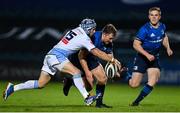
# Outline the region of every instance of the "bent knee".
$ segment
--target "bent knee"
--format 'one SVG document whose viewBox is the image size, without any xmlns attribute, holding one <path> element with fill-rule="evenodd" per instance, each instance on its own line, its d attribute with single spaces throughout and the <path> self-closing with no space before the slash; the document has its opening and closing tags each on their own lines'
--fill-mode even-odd
<svg viewBox="0 0 180 113">
<path fill-rule="evenodd" d="M 132 88 L 136 88 L 139 87 L 140 83 L 133 82 L 129 82 L 129 86 Z"/>
<path fill-rule="evenodd" d="M 99 84 L 104 84 L 102 85 L 106 84 L 107 80 L 107 77 L 102 77 L 104 78 L 100 78 L 98 81 Z"/>
</svg>

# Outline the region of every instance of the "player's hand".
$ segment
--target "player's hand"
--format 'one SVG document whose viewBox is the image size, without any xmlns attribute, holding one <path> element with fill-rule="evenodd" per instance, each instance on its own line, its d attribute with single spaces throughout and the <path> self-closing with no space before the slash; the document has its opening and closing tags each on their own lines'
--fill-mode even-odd
<svg viewBox="0 0 180 113">
<path fill-rule="evenodd" d="M 155 57 L 153 55 L 149 54 L 146 56 L 149 61 L 151 61 L 155 60 Z"/>
<path fill-rule="evenodd" d="M 168 47 L 167 52 L 168 56 L 174 55 L 173 54 L 173 52 L 170 47 L 169 49 Z"/>
<path fill-rule="evenodd" d="M 119 71 L 121 71 L 122 67 L 121 63 L 116 59 L 115 58 L 115 63 L 113 64 L 117 65 Z M 119 76 L 120 76 L 120 75 L 119 74 Z"/>
<path fill-rule="evenodd" d="M 117 77 L 121 77 L 121 73 L 124 71 L 127 71 L 127 68 L 126 67 L 122 67 L 120 70 L 119 69 L 115 75 Z"/>
</svg>

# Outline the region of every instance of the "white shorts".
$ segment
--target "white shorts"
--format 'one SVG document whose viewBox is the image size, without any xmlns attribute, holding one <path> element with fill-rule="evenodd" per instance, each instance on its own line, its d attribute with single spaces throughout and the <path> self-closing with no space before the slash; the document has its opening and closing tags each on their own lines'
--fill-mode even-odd
<svg viewBox="0 0 180 113">
<path fill-rule="evenodd" d="M 44 59 L 43 65 L 41 70 L 42 70 L 52 75 L 54 75 L 57 71 L 57 70 L 61 71 L 65 64 L 69 62 L 70 62 L 66 57 L 62 55 L 61 59 L 56 57 L 56 55 L 49 55 L 47 54 Z M 58 65 L 58 69 L 54 67 L 54 66 Z"/>
</svg>

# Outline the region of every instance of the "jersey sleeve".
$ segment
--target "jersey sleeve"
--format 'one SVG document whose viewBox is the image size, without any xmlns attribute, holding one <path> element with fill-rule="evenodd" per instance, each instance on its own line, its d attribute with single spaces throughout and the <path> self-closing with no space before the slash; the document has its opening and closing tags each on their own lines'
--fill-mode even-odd
<svg viewBox="0 0 180 113">
<path fill-rule="evenodd" d="M 89 51 L 93 49 L 94 47 L 95 49 L 95 45 L 94 45 L 89 37 L 88 37 L 85 39 L 84 40 L 82 43 L 84 47 L 85 48 Z"/>
<path fill-rule="evenodd" d="M 145 38 L 146 34 L 146 29 L 143 27 L 141 27 L 137 33 L 136 38 L 138 40 L 142 41 L 143 42 Z"/>
<path fill-rule="evenodd" d="M 164 38 L 166 34 L 165 31 L 166 33 L 166 28 L 165 24 L 163 24 L 163 28 L 164 32 L 163 36 Z"/>
</svg>

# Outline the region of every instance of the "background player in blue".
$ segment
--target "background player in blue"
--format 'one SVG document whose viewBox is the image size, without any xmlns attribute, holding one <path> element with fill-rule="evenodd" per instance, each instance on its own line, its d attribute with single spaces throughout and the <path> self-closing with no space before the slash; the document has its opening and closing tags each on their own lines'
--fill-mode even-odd
<svg viewBox="0 0 180 113">
<path fill-rule="evenodd" d="M 159 21 L 161 17 L 161 11 L 159 7 L 153 7 L 149 9 L 149 18 L 150 22 L 148 22 L 144 25 L 141 27 L 133 44 L 134 49 L 137 51 L 137 54 L 134 60 L 134 65 L 133 70 L 132 77 L 129 81 L 129 85 L 134 88 L 139 86 L 140 84 L 144 73 L 147 71 L 148 79 L 148 81 L 146 85 L 144 86 L 139 95 L 136 99 L 131 105 L 134 106 L 138 106 L 141 101 L 152 91 L 154 86 L 157 82 L 160 76 L 159 54 L 159 52 L 162 46 L 163 45 L 166 49 L 168 56 L 170 56 L 174 53 L 173 52 L 170 47 L 167 35 L 165 32 L 166 28 L 164 24 L 160 22 Z"/>
<path fill-rule="evenodd" d="M 104 95 L 105 87 L 107 81 L 107 77 L 105 74 L 104 69 L 100 63 L 98 58 L 85 50 L 81 50 L 79 53 L 79 60 L 77 54 L 73 56 L 71 56 L 70 60 L 79 68 L 85 73 L 85 77 L 90 85 L 89 90 L 88 88 L 89 92 L 93 87 L 93 80 L 94 82 L 93 76 L 97 79 L 96 92 L 97 95 L 100 94 L 100 98 L 96 101 L 96 107 L 100 108 L 103 107 L 109 108 L 110 106 L 105 105 L 102 100 Z M 116 35 L 117 30 L 116 29 L 112 24 L 107 24 L 103 29 L 102 31 L 96 31 L 92 38 L 91 39 L 96 48 L 97 48 L 103 51 L 112 56 L 113 56 L 112 45 L 112 41 L 113 39 Z M 72 80 L 68 79 L 66 79 L 65 85 L 63 91 L 64 89 L 64 93 L 67 97 L 71 84 L 72 86 Z M 79 61 L 80 59 L 80 63 Z M 82 67 L 80 66 L 82 65 Z M 81 62 L 81 65 L 80 64 Z"/>
</svg>

